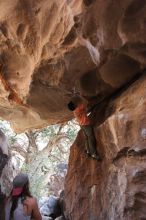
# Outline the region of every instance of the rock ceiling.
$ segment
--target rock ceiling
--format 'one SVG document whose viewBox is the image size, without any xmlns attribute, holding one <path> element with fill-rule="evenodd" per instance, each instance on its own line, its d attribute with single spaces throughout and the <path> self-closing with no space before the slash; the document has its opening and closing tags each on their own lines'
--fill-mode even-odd
<svg viewBox="0 0 146 220">
<path fill-rule="evenodd" d="M 117 1 L 107 0 L 15 0 L 1 0 L 0 3 L 0 117 L 10 121 L 16 131 L 20 132 L 30 128 L 37 128 L 46 125 L 66 121 L 72 118 L 71 113 L 67 110 L 66 105 L 72 95 L 77 92 L 88 98 L 95 96 L 99 101 L 127 82 L 136 74 L 140 72 L 145 68 L 146 60 L 146 0 L 121 0 Z"/>
</svg>

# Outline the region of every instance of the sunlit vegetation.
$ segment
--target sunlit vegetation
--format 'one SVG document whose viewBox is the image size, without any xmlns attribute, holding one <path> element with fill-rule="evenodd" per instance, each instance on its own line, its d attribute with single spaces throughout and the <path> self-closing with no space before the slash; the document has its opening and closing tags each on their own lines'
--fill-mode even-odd
<svg viewBox="0 0 146 220">
<path fill-rule="evenodd" d="M 79 129 L 79 126 L 73 121 L 64 124 L 52 125 L 47 127 L 40 130 L 29 130 L 24 133 L 20 134 L 16 134 L 11 128 L 9 123 L 5 121 L 0 121 L 0 129 L 4 132 L 8 139 L 9 143 L 9 149 L 15 169 L 28 173 L 30 180 L 31 190 L 34 195 L 39 198 L 42 196 L 46 196 L 51 194 L 58 195 L 59 191 L 63 189 L 64 179 L 65 175 L 67 171 L 68 157 L 69 157 L 70 147 L 75 139 L 76 136 Z"/>
</svg>

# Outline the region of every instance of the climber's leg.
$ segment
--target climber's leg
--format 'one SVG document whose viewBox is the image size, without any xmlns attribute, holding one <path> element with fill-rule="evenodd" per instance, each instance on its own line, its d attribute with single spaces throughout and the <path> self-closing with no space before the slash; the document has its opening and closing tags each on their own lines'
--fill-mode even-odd
<svg viewBox="0 0 146 220">
<path fill-rule="evenodd" d="M 81 127 L 83 128 L 81 128 L 83 132 L 85 139 L 85 151 L 89 156 L 90 154 L 89 145 L 88 141 L 88 137 L 85 131 L 84 126 Z"/>
<path fill-rule="evenodd" d="M 92 157 L 95 159 L 99 160 L 100 158 L 96 148 L 96 141 L 93 128 L 91 125 L 84 125 L 83 128 L 84 132 L 86 135 L 87 139 L 86 139 L 88 143 L 88 147 L 89 153 L 91 156 Z"/>
</svg>

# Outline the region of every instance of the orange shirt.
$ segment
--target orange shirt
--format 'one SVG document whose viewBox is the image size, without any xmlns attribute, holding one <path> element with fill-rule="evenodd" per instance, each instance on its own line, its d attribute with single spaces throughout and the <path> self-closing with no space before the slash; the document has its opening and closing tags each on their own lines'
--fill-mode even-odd
<svg viewBox="0 0 146 220">
<path fill-rule="evenodd" d="M 90 121 L 87 115 L 86 108 L 87 107 L 83 104 L 81 104 L 73 111 L 74 115 L 81 126 L 84 125 L 89 125 L 90 123 Z"/>
</svg>

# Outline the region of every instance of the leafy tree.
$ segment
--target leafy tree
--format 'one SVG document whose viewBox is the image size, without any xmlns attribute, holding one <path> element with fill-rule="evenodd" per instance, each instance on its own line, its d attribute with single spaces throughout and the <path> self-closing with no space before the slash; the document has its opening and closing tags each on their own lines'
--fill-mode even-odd
<svg viewBox="0 0 146 220">
<path fill-rule="evenodd" d="M 63 187 L 64 179 L 65 173 L 66 175 L 66 170 L 61 172 L 58 167 L 59 164 L 68 164 L 69 149 L 71 145 L 75 139 L 78 129 L 79 131 L 79 126 L 73 121 L 63 124 L 52 125 L 38 130 L 30 130 L 24 133 L 20 134 L 15 134 L 11 128 L 8 122 L 4 121 L 0 121 L 0 126 L 8 138 L 9 139 L 11 155 L 13 156 L 15 166 L 21 170 L 27 172 L 30 178 L 31 188 L 33 194 L 38 198 L 47 194 L 54 193 L 52 194 L 58 195 L 58 191 Z"/>
</svg>

